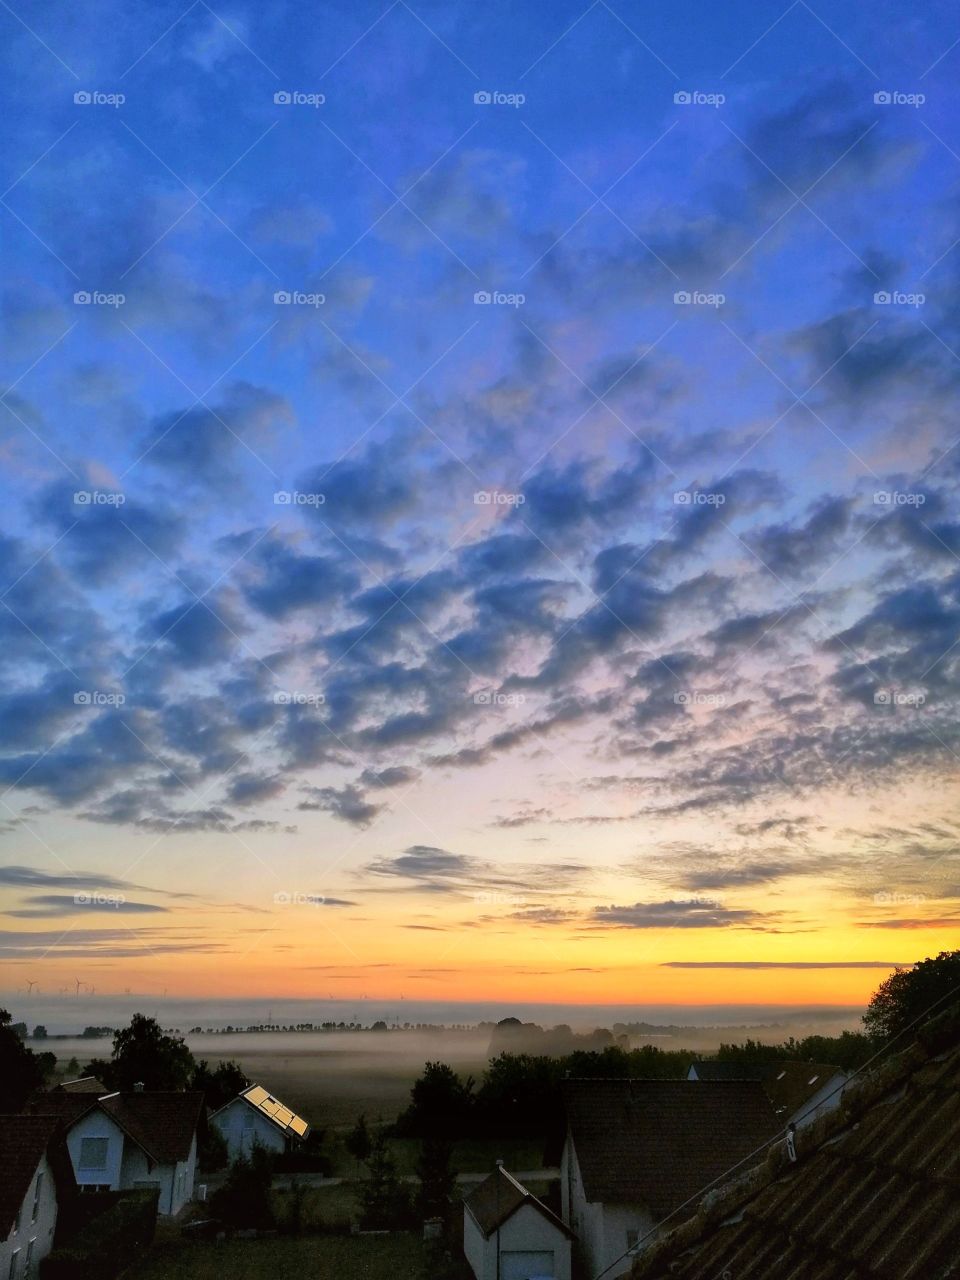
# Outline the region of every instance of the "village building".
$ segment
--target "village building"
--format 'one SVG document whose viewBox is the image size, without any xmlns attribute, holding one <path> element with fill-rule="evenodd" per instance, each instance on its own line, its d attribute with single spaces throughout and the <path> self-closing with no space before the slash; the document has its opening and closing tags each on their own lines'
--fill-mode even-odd
<svg viewBox="0 0 960 1280">
<path fill-rule="evenodd" d="M 756 1080 L 762 1083 L 778 1117 L 785 1127 L 790 1124 L 800 1128 L 812 1123 L 840 1105 L 848 1073 L 833 1065 L 787 1059 L 753 1064 L 709 1058 L 695 1061 L 688 1070 L 687 1080 L 706 1082 Z"/>
<path fill-rule="evenodd" d="M 59 1217 L 77 1191 L 61 1122 L 54 1116 L 0 1115 L 0 1276 L 5 1280 L 23 1280 L 36 1275 L 39 1263 L 53 1248 Z"/>
<path fill-rule="evenodd" d="M 476 1280 L 572 1280 L 572 1233 L 562 1220 L 499 1164 L 498 1168 L 464 1198 L 464 1252 Z"/>
<path fill-rule="evenodd" d="M 211 1124 L 224 1136 L 231 1161 L 240 1156 L 248 1156 L 256 1145 L 271 1153 L 281 1154 L 305 1139 L 309 1131 L 308 1123 L 261 1086 L 256 1084 L 250 1086 L 211 1116 Z"/>
</svg>

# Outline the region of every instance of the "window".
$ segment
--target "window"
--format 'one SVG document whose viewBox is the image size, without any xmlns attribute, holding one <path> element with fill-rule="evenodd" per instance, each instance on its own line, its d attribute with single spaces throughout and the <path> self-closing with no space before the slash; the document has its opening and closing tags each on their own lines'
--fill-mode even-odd
<svg viewBox="0 0 960 1280">
<path fill-rule="evenodd" d="M 38 1172 L 36 1179 L 31 1217 L 31 1222 L 35 1222 L 38 1216 L 40 1206 L 41 1192 L 44 1176 L 43 1172 Z M 28 1266 L 29 1264 L 29 1252 L 28 1254 Z"/>
<path fill-rule="evenodd" d="M 19 1269 L 20 1249 L 13 1251 L 10 1260 L 10 1265 L 8 1273 L 8 1280 L 17 1280 L 19 1273 Z"/>
<path fill-rule="evenodd" d="M 102 1170 L 106 1168 L 109 1139 L 105 1137 L 85 1137 L 82 1139 L 79 1166 L 80 1170 Z"/>
<path fill-rule="evenodd" d="M 111 1190 L 110 1184 L 83 1183 L 79 1185 L 79 1190 L 81 1194 L 94 1194 L 108 1192 Z"/>
</svg>

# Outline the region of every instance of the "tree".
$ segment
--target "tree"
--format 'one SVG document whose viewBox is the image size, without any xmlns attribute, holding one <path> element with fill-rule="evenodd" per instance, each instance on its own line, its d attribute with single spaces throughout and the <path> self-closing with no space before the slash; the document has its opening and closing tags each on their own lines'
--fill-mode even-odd
<svg viewBox="0 0 960 1280">
<path fill-rule="evenodd" d="M 22 1107 L 32 1093 L 44 1085 L 44 1067 L 40 1060 L 24 1043 L 12 1022 L 11 1014 L 6 1010 L 0 1008 L 0 1078 L 4 1083 L 4 1105 L 8 1110 L 17 1111 Z"/>
<path fill-rule="evenodd" d="M 138 1013 L 133 1015 L 129 1026 L 114 1033 L 112 1060 L 91 1060 L 88 1070 L 110 1088 L 128 1091 L 141 1082 L 147 1090 L 185 1090 L 189 1085 L 196 1067 L 192 1054 L 182 1038 L 165 1034 L 155 1019 Z"/>
<path fill-rule="evenodd" d="M 446 1222 L 449 1215 L 456 1183 L 456 1172 L 451 1165 L 452 1145 L 447 1138 L 432 1136 L 423 1139 L 416 1168 L 420 1184 L 416 1200 L 417 1215 L 422 1219 L 441 1218 Z"/>
<path fill-rule="evenodd" d="M 212 1070 L 206 1060 L 202 1060 L 194 1066 L 189 1088 L 204 1093 L 206 1106 L 214 1112 L 227 1104 L 248 1086 L 249 1082 L 239 1064 L 231 1060 L 220 1060 Z"/>
<path fill-rule="evenodd" d="M 198 1145 L 198 1161 L 201 1171 L 205 1173 L 215 1172 L 226 1167 L 229 1161 L 228 1146 L 225 1138 L 218 1128 L 212 1124 L 206 1124 L 203 1128 Z"/>
<path fill-rule="evenodd" d="M 872 998 L 863 1020 L 867 1033 L 876 1039 L 885 1040 L 915 1031 L 922 1021 L 943 1011 L 951 1001 L 960 1001 L 960 951 L 943 952 L 934 958 L 925 959 L 910 969 L 898 969 L 881 984 Z"/>
<path fill-rule="evenodd" d="M 407 1188 L 398 1176 L 395 1163 L 387 1147 L 384 1131 L 380 1129 L 373 1140 L 371 1153 L 367 1163 L 368 1176 L 360 1188 L 359 1198 L 361 1213 L 361 1224 L 364 1228 L 378 1230 L 390 1230 L 404 1227 L 409 1224 L 411 1213 L 410 1196 Z"/>
<path fill-rule="evenodd" d="M 248 1158 L 242 1155 L 234 1161 L 223 1185 L 211 1197 L 210 1205 L 212 1214 L 234 1228 L 270 1229 L 274 1224 L 274 1214 L 271 1205 L 270 1190 L 272 1182 L 273 1164 L 272 1157 L 261 1145 L 255 1144 Z"/>
<path fill-rule="evenodd" d="M 348 1153 L 356 1160 L 359 1174 L 359 1165 L 370 1157 L 372 1150 L 372 1142 L 365 1116 L 361 1114 L 358 1118 L 353 1128 L 344 1140 L 344 1145 Z"/>
<path fill-rule="evenodd" d="M 39 1024 L 34 1027 L 33 1038 L 35 1040 L 44 1040 L 48 1038 L 48 1034 L 46 1026 Z"/>
<path fill-rule="evenodd" d="M 411 1088 L 411 1104 L 398 1120 L 397 1131 L 414 1136 L 440 1135 L 452 1133 L 460 1135 L 468 1131 L 475 1101 L 473 1094 L 474 1082 L 472 1077 L 462 1081 L 449 1065 L 441 1062 L 427 1062 L 423 1073 Z"/>
</svg>

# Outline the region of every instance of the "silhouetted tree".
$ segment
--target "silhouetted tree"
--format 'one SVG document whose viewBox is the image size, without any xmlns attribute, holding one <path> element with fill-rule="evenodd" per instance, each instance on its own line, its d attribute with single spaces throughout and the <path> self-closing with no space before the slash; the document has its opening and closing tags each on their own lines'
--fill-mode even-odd
<svg viewBox="0 0 960 1280">
<path fill-rule="evenodd" d="M 200 1060 L 194 1067 L 190 1082 L 190 1088 L 204 1093 L 206 1105 L 213 1112 L 224 1106 L 248 1087 L 249 1081 L 238 1063 L 231 1060 L 220 1060 L 212 1069 L 206 1060 Z"/>
<path fill-rule="evenodd" d="M 0 1009 L 0 1078 L 4 1083 L 4 1105 L 8 1110 L 17 1111 L 24 1105 L 31 1093 L 41 1088 L 44 1083 L 44 1064 L 24 1043 L 22 1038 L 16 1030 L 9 1011 Z"/>
<path fill-rule="evenodd" d="M 445 1137 L 433 1136 L 423 1139 L 416 1168 L 420 1184 L 416 1199 L 417 1214 L 422 1219 L 443 1218 L 445 1223 L 449 1215 L 456 1183 L 456 1171 L 451 1167 L 452 1145 Z"/>
<path fill-rule="evenodd" d="M 934 958 L 925 959 L 911 969 L 898 969 L 883 981 L 872 998 L 863 1019 L 867 1032 L 878 1040 L 903 1035 L 904 1041 L 898 1048 L 905 1047 L 908 1033 L 916 1030 L 926 1017 L 932 1017 L 941 1012 L 953 1001 L 960 1001 L 960 951 L 943 952 Z"/>
<path fill-rule="evenodd" d="M 275 1221 L 269 1193 L 272 1181 L 273 1159 L 261 1145 L 255 1144 L 248 1158 L 240 1155 L 231 1166 L 225 1182 L 211 1197 L 210 1205 L 212 1214 L 234 1228 L 270 1229 Z"/>
<path fill-rule="evenodd" d="M 89 1073 L 99 1078 L 110 1088 L 129 1091 L 139 1082 L 148 1090 L 185 1090 L 189 1085 L 195 1069 L 193 1056 L 182 1038 L 165 1034 L 156 1019 L 138 1013 L 133 1015 L 129 1026 L 114 1033 L 112 1060 L 94 1059 L 89 1065 Z"/>
<path fill-rule="evenodd" d="M 359 1197 L 361 1212 L 361 1225 L 368 1229 L 392 1230 L 407 1226 L 412 1218 L 409 1190 L 399 1178 L 394 1160 L 387 1147 L 385 1134 L 382 1128 L 373 1139 L 371 1153 L 367 1161 L 368 1176 L 361 1186 Z"/>
<path fill-rule="evenodd" d="M 365 1115 L 361 1114 L 358 1118 L 353 1128 L 344 1140 L 344 1146 L 348 1153 L 356 1160 L 359 1174 L 359 1165 L 370 1157 L 372 1149 L 372 1142 Z"/>
</svg>

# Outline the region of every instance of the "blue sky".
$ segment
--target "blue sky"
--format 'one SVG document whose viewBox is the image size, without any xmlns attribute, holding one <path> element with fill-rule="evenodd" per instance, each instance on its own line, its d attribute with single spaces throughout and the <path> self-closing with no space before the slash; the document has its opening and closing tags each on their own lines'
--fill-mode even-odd
<svg viewBox="0 0 960 1280">
<path fill-rule="evenodd" d="M 318 921 L 330 965 L 420 972 L 484 995 L 483 947 L 535 936 L 555 987 L 591 969 L 620 996 L 633 965 L 745 963 L 761 946 L 772 964 L 910 959 L 955 938 L 959 571 L 957 30 L 948 6 L 511 4 L 191 5 L 18 5 L 5 9 L 4 380 L 0 754 L 8 911 L 2 953 L 58 975 L 78 959 L 111 971 L 121 959 L 142 982 L 244 974 L 268 950 L 291 994 L 305 990 Z M 509 990 L 527 991 L 539 971 L 526 966 Z"/>
</svg>

